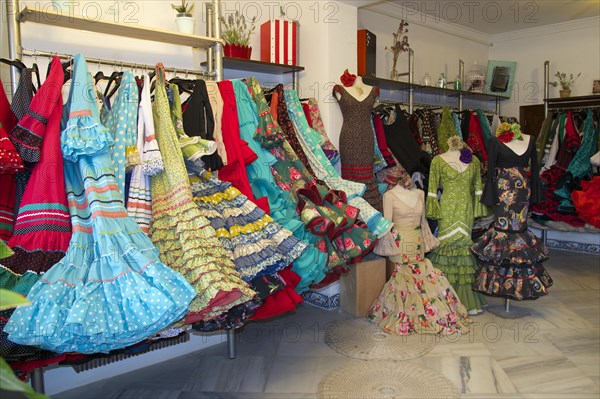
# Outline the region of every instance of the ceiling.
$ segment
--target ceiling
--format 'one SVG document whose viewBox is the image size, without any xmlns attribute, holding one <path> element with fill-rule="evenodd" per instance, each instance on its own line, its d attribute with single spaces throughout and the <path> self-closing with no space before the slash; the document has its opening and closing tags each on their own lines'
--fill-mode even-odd
<svg viewBox="0 0 600 399">
<path fill-rule="evenodd" d="M 404 1 L 396 0 L 386 0 L 382 1 L 346 1 L 361 8 L 367 9 L 376 7 L 380 10 L 384 7 L 395 6 L 397 12 L 399 7 L 403 7 L 407 17 L 411 19 L 418 18 L 433 22 L 440 19 L 453 23 L 490 35 L 543 26 L 584 18 L 593 17 L 600 19 L 600 0 L 569 0 L 565 1 L 551 0 L 498 0 L 494 1 L 484 0 L 473 1 L 459 0 L 455 1 L 425 0 Z M 423 14 L 428 15 L 418 17 Z"/>
</svg>

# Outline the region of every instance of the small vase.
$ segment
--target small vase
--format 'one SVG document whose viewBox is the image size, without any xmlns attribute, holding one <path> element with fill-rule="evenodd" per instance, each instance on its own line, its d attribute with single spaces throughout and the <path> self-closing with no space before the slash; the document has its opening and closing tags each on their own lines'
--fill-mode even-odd
<svg viewBox="0 0 600 399">
<path fill-rule="evenodd" d="M 185 16 L 178 16 L 175 21 L 179 32 L 181 33 L 190 34 L 194 34 L 195 25 L 195 21 L 193 17 Z"/>
<path fill-rule="evenodd" d="M 571 90 L 569 89 L 564 90 L 564 89 L 559 91 L 560 95 L 561 98 L 565 98 L 570 97 L 571 93 Z"/>
<path fill-rule="evenodd" d="M 390 74 L 390 80 L 399 80 L 399 73 L 396 69 L 392 69 L 392 70 Z"/>
</svg>

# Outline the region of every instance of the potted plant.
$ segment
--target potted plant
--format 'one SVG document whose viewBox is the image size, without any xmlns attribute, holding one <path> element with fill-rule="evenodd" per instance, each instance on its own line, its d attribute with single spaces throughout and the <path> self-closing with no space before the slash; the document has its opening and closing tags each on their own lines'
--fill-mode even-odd
<svg viewBox="0 0 600 399">
<path fill-rule="evenodd" d="M 178 28 L 179 32 L 189 34 L 194 34 L 195 22 L 192 16 L 192 12 L 194 8 L 194 4 L 189 5 L 185 0 L 181 0 L 181 4 L 171 4 L 172 8 L 177 11 L 177 15 L 175 21 Z"/>
<path fill-rule="evenodd" d="M 408 23 L 401 19 L 397 32 L 393 33 L 393 45 L 390 47 L 386 47 L 385 49 L 393 53 L 393 65 L 390 78 L 392 80 L 398 80 L 398 71 L 396 70 L 398 58 L 401 53 L 409 50 L 409 46 L 407 34 L 408 32 L 407 25 L 408 27 Z"/>
<path fill-rule="evenodd" d="M 222 30 L 222 37 L 225 42 L 224 51 L 224 55 L 228 57 L 235 57 L 239 58 L 250 59 L 252 49 L 249 45 L 250 37 L 256 28 L 255 25 L 256 17 L 253 17 L 248 25 L 244 16 L 237 11 L 233 14 L 231 14 L 226 18 L 221 16 Z"/>
<path fill-rule="evenodd" d="M 554 86 L 557 86 L 557 84 L 561 84 L 560 96 L 561 98 L 566 97 L 570 97 L 571 92 L 571 88 L 575 82 L 581 74 L 580 72 L 575 78 L 573 74 L 568 75 L 567 77 L 566 73 L 560 73 L 558 70 L 555 75 L 558 79 L 558 82 L 553 82 Z"/>
</svg>

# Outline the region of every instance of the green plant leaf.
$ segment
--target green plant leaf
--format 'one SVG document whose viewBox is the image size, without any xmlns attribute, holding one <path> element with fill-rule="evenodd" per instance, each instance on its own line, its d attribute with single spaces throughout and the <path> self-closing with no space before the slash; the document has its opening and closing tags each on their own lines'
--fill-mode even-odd
<svg viewBox="0 0 600 399">
<path fill-rule="evenodd" d="M 29 399 L 49 399 L 48 397 L 42 394 L 37 393 L 32 389 L 30 385 L 19 380 L 14 374 L 12 370 L 9 366 L 4 359 L 0 358 L 0 388 L 7 391 L 21 392 Z"/>
<path fill-rule="evenodd" d="M 26 298 L 21 295 L 9 290 L 4 289 L 0 289 L 0 310 L 4 310 L 17 307 L 17 306 L 26 305 L 30 303 Z"/>
</svg>

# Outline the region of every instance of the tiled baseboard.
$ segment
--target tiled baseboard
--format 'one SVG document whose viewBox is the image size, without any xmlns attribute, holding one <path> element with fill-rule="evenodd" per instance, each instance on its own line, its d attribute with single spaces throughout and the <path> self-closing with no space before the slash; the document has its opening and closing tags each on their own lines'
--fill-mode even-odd
<svg viewBox="0 0 600 399">
<path fill-rule="evenodd" d="M 552 249 L 568 251 L 583 253 L 592 254 L 600 254 L 600 245 L 597 244 L 568 241 L 559 240 L 555 239 L 547 239 L 546 242 L 547 247 Z"/>
<path fill-rule="evenodd" d="M 314 306 L 327 310 L 331 310 L 339 308 L 340 304 L 340 294 L 338 293 L 334 294 L 330 296 L 314 291 L 309 291 L 303 292 L 302 296 L 305 302 Z"/>
</svg>

